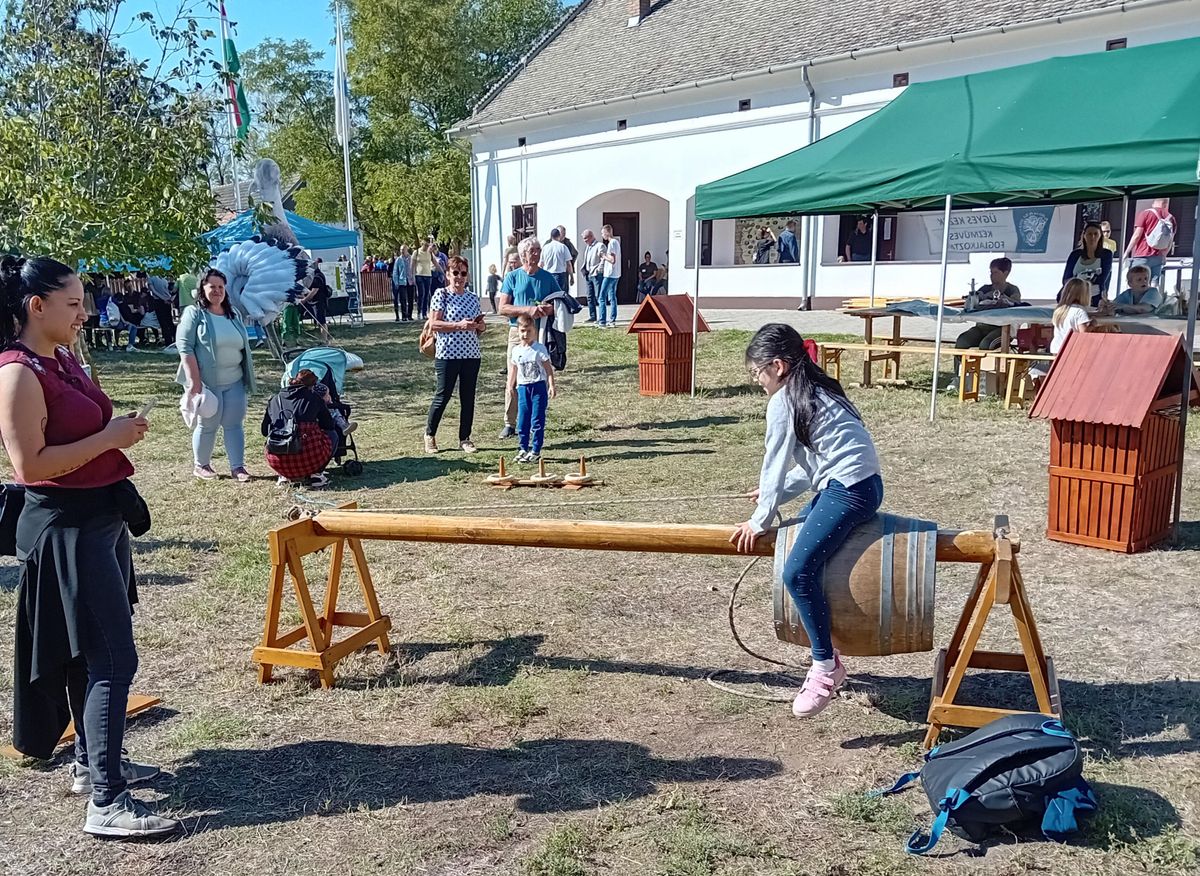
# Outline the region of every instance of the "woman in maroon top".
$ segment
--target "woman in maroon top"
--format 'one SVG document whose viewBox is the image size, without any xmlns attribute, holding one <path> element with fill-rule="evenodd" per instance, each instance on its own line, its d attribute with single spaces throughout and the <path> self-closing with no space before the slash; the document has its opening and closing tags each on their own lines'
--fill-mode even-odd
<svg viewBox="0 0 1200 876">
<path fill-rule="evenodd" d="M 16 552 L 21 565 L 14 667 L 14 746 L 26 753 L 47 758 L 71 714 L 77 730 L 76 759 L 71 768 L 72 792 L 90 794 L 84 830 L 91 834 L 115 837 L 159 836 L 174 831 L 178 822 L 155 815 L 126 791 L 126 785 L 155 777 L 159 769 L 123 760 L 122 747 L 128 690 L 137 666 L 131 615 L 135 600 L 129 531 L 140 534 L 149 528 L 149 512 L 129 480 L 134 468 L 122 451 L 143 439 L 149 424 L 135 413 L 114 418 L 112 402 L 91 380 L 69 351 L 87 319 L 82 283 L 70 268 L 50 258 L 0 260 L 0 435 L 19 483 L 25 486 L 24 506 L 16 524 Z"/>
</svg>

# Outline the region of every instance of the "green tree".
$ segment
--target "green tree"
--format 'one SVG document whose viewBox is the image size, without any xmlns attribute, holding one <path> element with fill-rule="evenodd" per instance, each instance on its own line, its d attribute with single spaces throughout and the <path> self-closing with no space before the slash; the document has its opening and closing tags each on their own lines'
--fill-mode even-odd
<svg viewBox="0 0 1200 876">
<path fill-rule="evenodd" d="M 219 77 L 203 41 L 212 36 L 187 12 L 198 5 L 181 3 L 172 16 L 144 13 L 136 17 L 135 26 L 148 28 L 160 48 L 158 58 L 137 61 L 118 45 L 121 0 L 7 0 L 5 29 L 0 34 L 0 247 L 12 251 L 49 254 L 68 262 L 127 261 L 136 264 L 162 253 L 182 265 L 192 265 L 207 256 L 198 237 L 213 224 L 213 207 L 206 171 L 213 154 L 207 121 L 215 105 Z"/>
</svg>

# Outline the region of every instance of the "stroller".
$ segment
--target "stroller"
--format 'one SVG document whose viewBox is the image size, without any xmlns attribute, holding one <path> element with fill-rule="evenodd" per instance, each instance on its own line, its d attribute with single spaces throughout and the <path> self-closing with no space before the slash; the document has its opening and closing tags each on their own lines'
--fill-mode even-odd
<svg viewBox="0 0 1200 876">
<path fill-rule="evenodd" d="M 300 353 L 286 367 L 281 382 L 282 388 L 303 369 L 311 370 L 329 390 L 331 403 L 349 420 L 352 408 L 341 399 L 345 389 L 345 376 L 348 371 L 361 371 L 364 367 L 363 359 L 338 348 L 320 346 L 311 348 Z M 342 471 L 349 476 L 358 476 L 364 471 L 353 436 L 342 433 L 337 446 L 334 450 L 333 459 L 340 464 Z"/>
</svg>

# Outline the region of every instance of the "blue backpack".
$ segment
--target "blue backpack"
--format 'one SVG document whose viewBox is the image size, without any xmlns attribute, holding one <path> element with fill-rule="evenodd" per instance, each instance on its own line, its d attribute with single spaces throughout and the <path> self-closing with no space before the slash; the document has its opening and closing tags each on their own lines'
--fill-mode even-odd
<svg viewBox="0 0 1200 876">
<path fill-rule="evenodd" d="M 1082 754 L 1078 741 L 1060 722 L 1038 714 L 1019 714 L 998 719 L 959 740 L 931 749 L 921 770 L 902 776 L 890 789 L 876 792 L 876 797 L 896 793 L 919 778 L 936 816 L 927 836 L 919 829 L 910 836 L 905 848 L 912 854 L 925 854 L 934 848 L 946 828 L 956 835 L 974 842 L 982 842 L 996 827 L 1003 826 L 1015 832 L 1038 826 L 1043 837 L 1060 842 L 1078 829 L 1076 812 L 1092 812 L 1098 807 L 1094 794 L 1082 775 Z"/>
</svg>

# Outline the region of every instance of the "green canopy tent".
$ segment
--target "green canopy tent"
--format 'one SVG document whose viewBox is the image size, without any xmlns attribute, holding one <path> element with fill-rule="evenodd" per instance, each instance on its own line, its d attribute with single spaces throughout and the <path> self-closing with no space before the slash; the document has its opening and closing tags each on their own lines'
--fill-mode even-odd
<svg viewBox="0 0 1200 876">
<path fill-rule="evenodd" d="M 1013 206 L 1194 193 L 1200 185 L 1200 39 L 1194 38 L 1114 51 L 1057 58 L 993 71 L 912 85 L 899 97 L 869 117 L 808 146 L 752 168 L 696 188 L 697 237 L 701 220 L 772 215 L 825 215 L 943 207 L 944 227 L 935 362 L 941 348 L 951 207 Z M 1194 346 L 1200 273 L 1200 222 L 1196 225 L 1186 341 L 1189 352 Z M 1123 117 L 1117 126 L 1096 124 L 1094 113 L 1120 107 Z M 935 366 L 930 418 L 936 414 L 937 370 Z M 1182 477 L 1176 479 L 1176 522 L 1178 515 Z M 699 265 L 694 296 L 699 297 Z M 1186 429 L 1187 403 L 1181 410 Z"/>
</svg>

